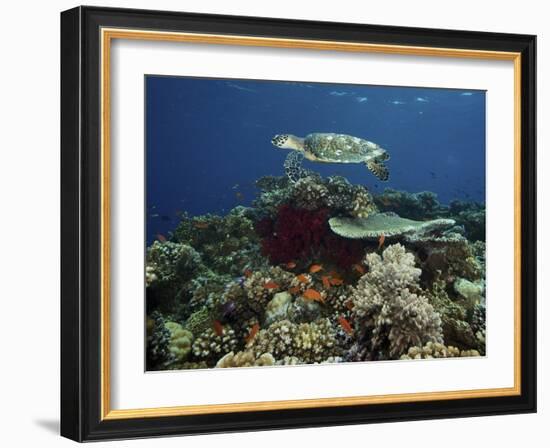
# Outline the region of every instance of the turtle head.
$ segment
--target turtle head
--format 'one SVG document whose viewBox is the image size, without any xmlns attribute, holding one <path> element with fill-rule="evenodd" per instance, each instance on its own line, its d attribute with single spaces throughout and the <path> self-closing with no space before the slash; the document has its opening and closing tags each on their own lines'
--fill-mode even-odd
<svg viewBox="0 0 550 448">
<path fill-rule="evenodd" d="M 292 149 L 302 151 L 303 149 L 303 139 L 290 134 L 276 134 L 271 140 L 272 144 L 278 148 L 287 149 Z"/>
</svg>

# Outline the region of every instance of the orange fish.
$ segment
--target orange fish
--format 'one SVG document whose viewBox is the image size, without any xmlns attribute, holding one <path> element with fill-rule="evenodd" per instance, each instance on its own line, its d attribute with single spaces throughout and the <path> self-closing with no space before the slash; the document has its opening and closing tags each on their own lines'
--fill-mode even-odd
<svg viewBox="0 0 550 448">
<path fill-rule="evenodd" d="M 290 269 L 294 269 L 296 267 L 296 263 L 292 261 L 287 263 L 286 264 L 286 268 Z"/>
<path fill-rule="evenodd" d="M 328 276 L 322 276 L 322 281 L 323 285 L 325 288 L 326 289 L 330 288 L 331 284 Z"/>
<path fill-rule="evenodd" d="M 301 274 L 296 277 L 297 278 L 299 282 L 304 283 L 309 283 L 309 278 L 304 275 L 305 274 Z"/>
<path fill-rule="evenodd" d="M 159 241 L 163 243 L 167 241 L 167 239 L 164 235 L 160 234 L 157 234 L 156 237 Z"/>
<path fill-rule="evenodd" d="M 385 239 L 385 235 L 383 234 L 381 234 L 379 238 L 378 250 L 380 250 L 383 245 L 384 245 Z"/>
<path fill-rule="evenodd" d="M 257 324 L 254 324 L 245 340 L 245 341 L 247 344 L 252 341 L 258 332 L 260 328 L 259 323 L 255 323 Z"/>
<path fill-rule="evenodd" d="M 214 320 L 213 323 L 213 328 L 217 336 L 222 336 L 224 331 L 222 324 L 218 320 Z"/>
<path fill-rule="evenodd" d="M 343 316 L 339 316 L 338 319 L 338 321 L 341 326 L 348 335 L 354 334 L 353 333 L 353 328 L 352 328 L 350 323 Z"/>
<path fill-rule="evenodd" d="M 312 264 L 309 270 L 310 273 L 315 273 L 321 271 L 323 268 L 323 266 L 318 264 Z"/>
<path fill-rule="evenodd" d="M 330 280 L 331 285 L 336 286 L 342 285 L 344 281 L 342 279 L 338 278 L 330 278 L 329 282 Z"/>
<path fill-rule="evenodd" d="M 351 300 L 347 300 L 345 303 L 346 308 L 351 311 L 352 311 L 354 306 L 352 301 Z"/>
<path fill-rule="evenodd" d="M 279 288 L 279 284 L 273 281 L 268 281 L 268 282 L 264 284 L 264 288 L 267 289 L 275 289 Z"/>
<path fill-rule="evenodd" d="M 291 287 L 288 291 L 292 294 L 295 294 L 299 292 L 300 291 L 300 287 L 298 286 L 293 286 L 295 287 Z"/>
<path fill-rule="evenodd" d="M 194 227 L 198 229 L 207 229 L 209 227 L 209 223 L 200 221 L 194 223 Z"/>
<path fill-rule="evenodd" d="M 310 288 L 310 289 L 305 290 L 303 294 L 303 297 L 309 300 L 318 301 L 324 303 L 324 299 L 323 298 L 319 292 L 315 290 Z"/>
<path fill-rule="evenodd" d="M 250 269 L 246 269 L 243 273 L 246 278 L 248 278 L 252 276 L 252 271 Z"/>
<path fill-rule="evenodd" d="M 362 265 L 358 264 L 355 264 L 351 267 L 360 274 L 363 275 L 365 273 L 365 269 Z"/>
</svg>

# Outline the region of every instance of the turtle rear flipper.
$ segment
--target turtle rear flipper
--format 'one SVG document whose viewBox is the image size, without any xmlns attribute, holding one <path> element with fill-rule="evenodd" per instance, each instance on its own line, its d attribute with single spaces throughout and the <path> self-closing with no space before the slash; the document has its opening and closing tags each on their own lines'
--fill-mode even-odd
<svg viewBox="0 0 550 448">
<path fill-rule="evenodd" d="M 376 177 L 382 181 L 387 181 L 389 177 L 389 172 L 387 168 L 382 162 L 376 161 L 371 161 L 366 162 L 367 167 Z"/>
</svg>

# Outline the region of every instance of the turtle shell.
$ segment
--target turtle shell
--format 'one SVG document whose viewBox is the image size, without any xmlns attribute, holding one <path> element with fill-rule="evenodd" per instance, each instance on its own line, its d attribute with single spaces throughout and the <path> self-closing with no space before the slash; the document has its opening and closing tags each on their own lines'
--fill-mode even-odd
<svg viewBox="0 0 550 448">
<path fill-rule="evenodd" d="M 313 133 L 306 136 L 304 143 L 304 147 L 306 151 L 311 153 L 318 161 L 344 163 L 364 163 L 379 156 L 382 149 L 376 144 L 360 138 L 344 134 L 328 133 Z"/>
</svg>

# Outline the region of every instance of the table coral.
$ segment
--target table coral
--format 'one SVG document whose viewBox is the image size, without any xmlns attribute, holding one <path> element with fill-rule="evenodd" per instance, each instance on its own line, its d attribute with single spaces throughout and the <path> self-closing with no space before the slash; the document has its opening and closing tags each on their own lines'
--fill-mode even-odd
<svg viewBox="0 0 550 448">
<path fill-rule="evenodd" d="M 382 257 L 375 253 L 367 254 L 366 261 L 370 271 L 361 277 L 351 296 L 354 312 L 360 332 L 370 339 L 371 357 L 380 358 L 387 350 L 387 356 L 394 359 L 405 353 L 410 346 L 434 342 L 442 342 L 441 318 L 418 288 L 418 281 L 422 271 L 414 266 L 414 256 L 406 251 L 402 245 L 396 243 L 384 250 Z"/>
<path fill-rule="evenodd" d="M 386 237 L 403 237 L 406 239 L 410 237 L 416 238 L 420 235 L 425 235 L 436 234 L 444 229 L 452 226 L 455 224 L 454 220 L 448 219 L 438 219 L 427 221 L 416 221 L 401 217 L 394 213 L 385 212 L 372 215 L 367 218 L 332 217 L 329 221 L 331 230 L 342 237 L 354 239 L 364 239 L 377 240 L 382 234 Z"/>
</svg>

